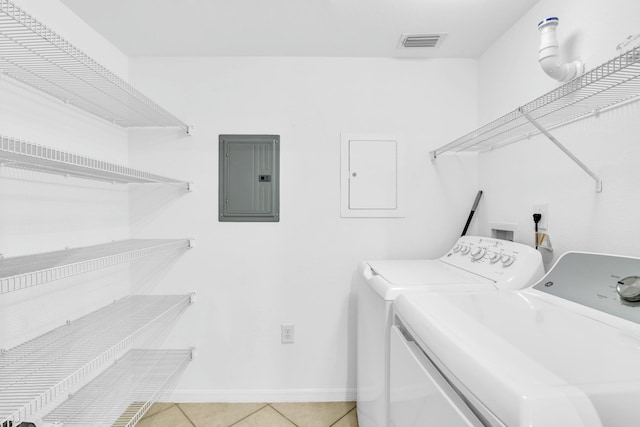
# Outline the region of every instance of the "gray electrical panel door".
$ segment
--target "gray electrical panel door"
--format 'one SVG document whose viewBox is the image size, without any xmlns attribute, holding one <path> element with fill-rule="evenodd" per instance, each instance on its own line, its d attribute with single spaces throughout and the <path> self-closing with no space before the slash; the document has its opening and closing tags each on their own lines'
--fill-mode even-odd
<svg viewBox="0 0 640 427">
<path fill-rule="evenodd" d="M 279 222 L 279 211 L 279 135 L 219 135 L 219 221 L 226 222 Z"/>
</svg>

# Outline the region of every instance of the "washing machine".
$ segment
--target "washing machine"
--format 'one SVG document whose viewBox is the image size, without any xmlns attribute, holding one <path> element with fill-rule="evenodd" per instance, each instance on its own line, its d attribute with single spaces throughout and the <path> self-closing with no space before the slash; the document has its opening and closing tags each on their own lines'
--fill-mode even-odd
<svg viewBox="0 0 640 427">
<path fill-rule="evenodd" d="M 389 333 L 392 321 L 391 304 L 400 294 L 421 293 L 462 292 L 472 290 L 495 291 L 501 289 L 518 289 L 533 285 L 544 273 L 540 252 L 522 244 L 483 237 L 463 236 L 456 243 L 443 257 L 432 260 L 387 260 L 362 262 L 359 267 L 357 291 L 357 406 L 359 425 L 363 427 L 388 427 L 389 383 Z"/>
<path fill-rule="evenodd" d="M 640 400 L 640 371 L 635 369 L 640 357 L 640 258 L 571 252 L 562 256 L 544 278 L 528 289 L 516 291 L 399 296 L 394 304 L 394 324 L 391 332 L 390 423 L 391 427 L 436 427 L 480 426 L 501 427 L 635 427 L 640 425 L 640 417 L 634 410 Z"/>
</svg>

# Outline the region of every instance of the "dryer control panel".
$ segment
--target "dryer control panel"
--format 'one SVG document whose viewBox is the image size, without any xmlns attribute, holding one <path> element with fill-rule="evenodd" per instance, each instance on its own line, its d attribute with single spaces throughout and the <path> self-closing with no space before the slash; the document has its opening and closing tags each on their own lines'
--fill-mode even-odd
<svg viewBox="0 0 640 427">
<path fill-rule="evenodd" d="M 494 281 L 499 288 L 508 289 L 520 289 L 533 285 L 544 273 L 541 255 L 538 251 L 531 247 L 519 243 L 485 237 L 473 236 L 462 236 L 449 252 L 439 260 L 446 263 L 484 277 Z"/>
<path fill-rule="evenodd" d="M 543 279 L 532 288 L 603 312 L 605 312 L 640 324 L 640 302 L 637 302 L 637 290 L 640 280 L 640 258 L 578 252 L 568 252 L 561 257 Z"/>
</svg>

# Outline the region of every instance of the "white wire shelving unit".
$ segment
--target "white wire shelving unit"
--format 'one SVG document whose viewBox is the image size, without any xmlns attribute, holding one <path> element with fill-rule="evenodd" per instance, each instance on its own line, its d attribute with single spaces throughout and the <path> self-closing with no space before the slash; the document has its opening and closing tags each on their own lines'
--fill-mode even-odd
<svg viewBox="0 0 640 427">
<path fill-rule="evenodd" d="M 126 184 L 131 183 L 153 183 L 182 185 L 189 191 L 191 183 L 162 176 L 103 161 L 96 159 L 66 152 L 49 147 L 22 140 L 0 135 L 0 165 L 10 167 L 101 181 Z"/>
<path fill-rule="evenodd" d="M 0 295 L 64 278 L 73 276 L 169 251 L 191 247 L 191 239 L 131 239 L 92 246 L 0 259 Z"/>
<path fill-rule="evenodd" d="M 0 353 L 0 425 L 18 425 L 20 421 L 25 421 L 65 394 L 75 385 L 120 356 L 155 326 L 164 326 L 163 320 L 172 322 L 191 302 L 192 295 L 130 296 L 33 339 L 13 348 Z"/>
<path fill-rule="evenodd" d="M 8 76 L 38 90 L 123 127 L 181 127 L 189 134 L 190 129 L 188 125 L 161 107 L 120 78 L 61 37 L 29 14 L 8 0 L 0 0 L 0 69 L 4 75 Z"/>
<path fill-rule="evenodd" d="M 135 349 L 130 351 L 104 372 L 44 417 L 45 423 L 60 423 L 57 425 L 84 427 L 114 426 L 119 427 L 132 427 L 138 422 L 153 403 L 167 397 L 168 393 L 192 357 L 192 349 L 148 350 Z"/>
<path fill-rule="evenodd" d="M 596 181 L 596 191 L 601 191 L 602 185 L 600 178 L 591 171 L 552 136 L 548 131 L 581 119 L 595 115 L 602 111 L 624 103 L 637 100 L 640 95 L 640 47 L 636 47 L 591 70 L 561 86 L 493 121 L 431 152 L 432 160 L 447 152 L 483 152 L 493 150 L 504 146 L 542 133 L 550 139 L 587 173 Z"/>
</svg>

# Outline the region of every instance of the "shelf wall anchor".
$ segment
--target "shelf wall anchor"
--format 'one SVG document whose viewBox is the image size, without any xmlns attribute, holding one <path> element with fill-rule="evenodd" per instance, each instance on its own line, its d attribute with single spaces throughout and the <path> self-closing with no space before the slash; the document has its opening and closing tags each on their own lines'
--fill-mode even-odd
<svg viewBox="0 0 640 427">
<path fill-rule="evenodd" d="M 517 110 L 535 127 L 561 150 L 575 163 L 589 175 L 595 182 L 595 191 L 598 193 L 602 192 L 602 179 L 581 161 L 562 144 L 541 125 L 528 113 L 521 107 Z"/>
</svg>

